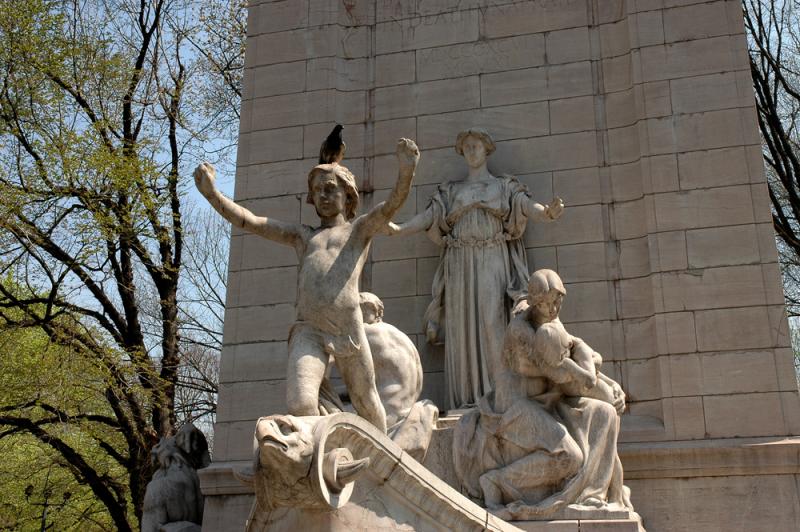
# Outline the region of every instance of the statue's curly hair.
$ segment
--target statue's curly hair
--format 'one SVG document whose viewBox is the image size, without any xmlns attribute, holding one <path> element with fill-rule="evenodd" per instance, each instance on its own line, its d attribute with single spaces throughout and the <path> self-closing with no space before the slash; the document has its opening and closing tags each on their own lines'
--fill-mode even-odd
<svg viewBox="0 0 800 532">
<path fill-rule="evenodd" d="M 463 142 L 469 137 L 474 137 L 480 140 L 484 144 L 487 157 L 493 153 L 496 149 L 496 144 L 487 130 L 479 127 L 472 127 L 462 131 L 458 134 L 454 148 L 457 153 L 463 156 Z"/>
<path fill-rule="evenodd" d="M 555 271 L 548 269 L 540 269 L 531 274 L 528 284 L 528 299 L 531 306 L 535 305 L 548 293 L 554 289 L 563 295 L 566 295 L 566 290 L 561 279 Z"/>
<path fill-rule="evenodd" d="M 372 306 L 374 310 L 376 315 L 377 321 L 382 321 L 384 313 L 384 305 L 382 301 L 379 297 L 374 294 L 370 292 L 359 292 L 359 304 L 363 306 L 364 305 L 368 305 Z"/>
</svg>

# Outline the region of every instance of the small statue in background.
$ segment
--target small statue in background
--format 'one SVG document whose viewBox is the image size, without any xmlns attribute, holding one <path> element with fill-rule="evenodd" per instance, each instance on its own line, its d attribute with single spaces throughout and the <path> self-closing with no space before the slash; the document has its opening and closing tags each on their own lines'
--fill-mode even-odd
<svg viewBox="0 0 800 532">
<path fill-rule="evenodd" d="M 153 463 L 159 467 L 146 487 L 141 524 L 141 532 L 156 532 L 174 530 L 188 531 L 195 530 L 199 532 L 203 514 L 203 497 L 200 490 L 197 470 L 208 466 L 211 462 L 205 435 L 190 422 L 184 425 L 175 435 L 162 438 L 151 452 Z"/>
<path fill-rule="evenodd" d="M 360 297 L 362 313 L 364 317 L 365 330 L 372 354 L 375 368 L 377 389 L 386 411 L 389 437 L 407 453 L 421 463 L 427 451 L 438 417 L 438 408 L 429 400 L 419 401 L 423 383 L 423 370 L 417 348 L 408 336 L 396 327 L 383 321 L 384 304 L 374 293 L 361 292 Z"/>
</svg>

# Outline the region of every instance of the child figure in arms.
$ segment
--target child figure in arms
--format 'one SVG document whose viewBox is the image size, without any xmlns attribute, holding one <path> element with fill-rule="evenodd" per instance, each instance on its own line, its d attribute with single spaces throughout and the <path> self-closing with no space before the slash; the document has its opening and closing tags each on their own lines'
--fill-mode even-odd
<svg viewBox="0 0 800 532">
<path fill-rule="evenodd" d="M 308 175 L 308 202 L 313 204 L 320 219 L 318 228 L 258 216 L 224 196 L 215 186 L 215 171 L 209 163 L 201 164 L 194 172 L 197 188 L 220 215 L 233 224 L 257 235 L 294 248 L 299 257 L 297 319 L 289 335 L 289 360 L 287 374 L 287 404 L 290 414 L 300 416 L 318 415 L 319 391 L 329 359 L 333 355 L 357 413 L 385 432 L 386 428 L 386 415 L 376 388 L 374 367 L 359 303 L 359 281 L 372 239 L 377 234 L 385 231 L 385 227 L 407 198 L 419 158 L 419 151 L 413 140 L 399 139 L 397 146 L 399 177 L 388 199 L 359 217 L 355 216 L 359 199 L 355 177 L 347 168 L 337 163 L 317 165 Z"/>
<path fill-rule="evenodd" d="M 566 291 L 558 274 L 551 270 L 543 269 L 535 272 L 530 277 L 528 289 L 528 298 L 530 306 L 531 320 L 536 330 L 533 348 L 533 358 L 537 363 L 548 367 L 547 372 L 554 384 L 544 399 L 548 406 L 560 400 L 561 396 L 594 398 L 612 404 L 620 415 L 625 409 L 625 394 L 616 382 L 601 372 L 602 357 L 582 340 L 569 334 L 559 319 L 560 308 Z"/>
</svg>

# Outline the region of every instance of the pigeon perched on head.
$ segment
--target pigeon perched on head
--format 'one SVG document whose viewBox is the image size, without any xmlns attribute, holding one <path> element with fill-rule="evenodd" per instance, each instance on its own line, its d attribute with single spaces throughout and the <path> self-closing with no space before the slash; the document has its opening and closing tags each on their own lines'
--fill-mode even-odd
<svg viewBox="0 0 800 532">
<path fill-rule="evenodd" d="M 320 149 L 319 164 L 329 164 L 338 163 L 343 159 L 346 149 L 346 145 L 342 139 L 342 135 L 343 125 L 337 124 L 322 144 Z"/>
</svg>

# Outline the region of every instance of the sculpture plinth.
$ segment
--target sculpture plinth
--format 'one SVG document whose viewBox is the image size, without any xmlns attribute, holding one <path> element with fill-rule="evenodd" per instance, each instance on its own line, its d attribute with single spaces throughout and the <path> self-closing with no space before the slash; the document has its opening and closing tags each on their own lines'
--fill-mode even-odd
<svg viewBox="0 0 800 532">
<path fill-rule="evenodd" d="M 259 484 L 259 475 L 268 483 L 275 475 L 269 471 L 255 471 L 258 504 L 254 508 L 246 525 L 249 532 L 309 529 L 314 530 L 490 530 L 500 532 L 514 532 L 516 528 L 503 522 L 468 500 L 429 472 L 371 424 L 353 414 L 343 413 L 315 419 L 301 417 L 298 423 L 305 423 L 314 436 L 309 441 L 311 454 L 309 484 L 295 494 L 294 503 L 269 507 L 270 490 Z M 325 471 L 331 462 L 324 459 L 328 448 L 354 450 L 364 465 L 355 478 L 344 486 L 334 487 L 330 482 L 331 474 Z M 287 464 L 287 460 L 276 462 L 280 466 Z"/>
</svg>

